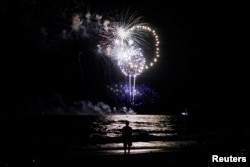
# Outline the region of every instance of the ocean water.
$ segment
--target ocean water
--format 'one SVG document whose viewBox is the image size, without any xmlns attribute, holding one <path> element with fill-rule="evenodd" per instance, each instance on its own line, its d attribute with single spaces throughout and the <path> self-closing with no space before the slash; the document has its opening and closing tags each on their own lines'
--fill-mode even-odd
<svg viewBox="0 0 250 167">
<path fill-rule="evenodd" d="M 118 154 L 123 152 L 121 137 L 121 130 L 124 125 L 125 127 L 125 121 L 129 121 L 130 125 L 133 130 L 133 142 L 131 152 L 132 153 L 159 151 L 171 151 L 196 144 L 197 136 L 190 125 L 190 121 L 187 116 L 165 115 L 86 115 L 82 116 L 49 116 L 42 119 L 42 123 L 39 123 L 40 132 L 44 135 L 39 135 L 39 142 L 43 141 L 50 144 L 50 149 L 55 146 L 55 149 L 63 147 L 69 151 L 85 153 L 85 154 L 108 153 L 113 153 Z"/>
</svg>

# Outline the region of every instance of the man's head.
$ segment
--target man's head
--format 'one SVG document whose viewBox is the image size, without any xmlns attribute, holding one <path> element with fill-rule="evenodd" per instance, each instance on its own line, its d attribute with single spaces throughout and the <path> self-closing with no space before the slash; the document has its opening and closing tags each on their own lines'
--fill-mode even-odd
<svg viewBox="0 0 250 167">
<path fill-rule="evenodd" d="M 129 124 L 129 121 L 126 121 L 126 126 L 130 125 Z"/>
</svg>

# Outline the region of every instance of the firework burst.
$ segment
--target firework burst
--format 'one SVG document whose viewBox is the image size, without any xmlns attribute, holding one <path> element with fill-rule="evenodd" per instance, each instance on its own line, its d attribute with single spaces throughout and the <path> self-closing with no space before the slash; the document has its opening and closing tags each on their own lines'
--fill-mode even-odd
<svg viewBox="0 0 250 167">
<path fill-rule="evenodd" d="M 141 75 L 145 69 L 148 69 L 153 66 L 158 60 L 160 56 L 159 51 L 159 38 L 155 30 L 152 29 L 147 23 L 141 22 L 142 18 L 137 16 L 136 13 L 132 13 L 128 10 L 117 17 L 109 16 L 104 14 L 104 16 L 98 13 L 88 11 L 80 12 L 80 11 L 71 13 L 71 19 L 69 28 L 61 30 L 61 39 L 66 40 L 75 38 L 78 39 L 84 39 L 85 44 L 90 43 L 85 41 L 90 41 L 96 44 L 96 49 L 96 53 L 103 55 L 111 59 L 112 62 L 120 68 L 122 74 L 124 74 L 128 79 L 128 84 L 130 99 L 131 104 L 134 104 L 134 100 L 136 95 L 136 80 L 137 76 Z M 81 65 L 80 61 L 81 59 L 82 51 L 80 50 L 78 56 L 79 61 L 79 65 Z"/>
<path fill-rule="evenodd" d="M 98 52 L 106 55 L 116 62 L 120 69 L 123 74 L 128 77 L 129 83 L 129 91 L 131 104 L 134 104 L 135 89 L 136 77 L 142 73 L 144 69 L 147 69 L 152 66 L 158 61 L 159 55 L 159 41 L 158 36 L 155 31 L 144 23 L 140 23 L 141 17 L 135 17 L 135 15 L 131 15 L 127 12 L 116 22 L 111 22 L 108 20 L 103 21 L 103 29 L 105 30 L 100 36 L 104 38 L 99 45 L 98 43 Z M 147 35 L 151 35 L 153 37 L 154 43 L 152 48 L 155 50 L 153 55 L 147 55 L 143 48 L 147 48 L 149 44 L 148 40 Z"/>
</svg>

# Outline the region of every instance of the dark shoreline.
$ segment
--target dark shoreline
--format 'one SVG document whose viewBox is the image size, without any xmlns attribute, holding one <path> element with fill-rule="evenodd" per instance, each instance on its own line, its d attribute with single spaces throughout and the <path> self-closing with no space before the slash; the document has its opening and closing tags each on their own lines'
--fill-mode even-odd
<svg viewBox="0 0 250 167">
<path fill-rule="evenodd" d="M 140 166 L 147 166 L 150 164 L 160 166 L 165 166 L 169 167 L 176 166 L 199 166 L 203 167 L 224 166 L 239 166 L 246 167 L 248 162 L 222 163 L 212 163 L 212 155 L 227 156 L 227 157 L 231 155 L 235 157 L 247 157 L 247 150 L 230 151 L 229 149 L 226 151 L 221 148 L 217 150 L 207 145 L 193 147 L 175 150 L 171 150 L 159 151 L 143 153 L 134 153 L 132 149 L 131 155 L 115 154 L 87 154 L 80 152 L 64 152 L 62 151 L 46 153 L 46 155 L 38 156 L 24 156 L 21 151 L 18 157 L 10 157 L 1 162 L 1 164 L 8 164 L 8 166 L 38 166 L 42 167 L 53 166 L 69 166 L 67 167 L 86 166 L 100 165 L 105 166 L 116 166 L 125 165 L 133 166 L 138 164 Z"/>
</svg>

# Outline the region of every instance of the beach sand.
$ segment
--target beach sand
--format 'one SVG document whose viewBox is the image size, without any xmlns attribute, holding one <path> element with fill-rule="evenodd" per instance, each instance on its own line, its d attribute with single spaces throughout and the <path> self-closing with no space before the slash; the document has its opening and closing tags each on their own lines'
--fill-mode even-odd
<svg viewBox="0 0 250 167">
<path fill-rule="evenodd" d="M 175 149 L 173 148 L 165 149 L 131 149 L 131 153 L 128 155 L 123 155 L 123 150 L 119 149 L 111 150 L 101 150 L 92 152 L 76 151 L 64 151 L 62 150 L 46 152 L 39 154 L 34 155 L 30 154 L 21 154 L 26 152 L 23 150 L 19 152 L 19 156 L 11 157 L 1 162 L 1 166 L 26 166 L 24 167 L 33 166 L 46 167 L 51 166 L 55 167 L 64 166 L 70 167 L 97 166 L 150 166 L 156 167 L 161 166 L 167 167 L 178 166 L 184 167 L 183 166 L 213 167 L 226 166 L 240 166 L 244 167 L 247 166 L 247 163 L 212 163 L 212 155 L 216 154 L 223 156 L 247 156 L 246 150 L 235 150 L 223 147 L 219 147 L 215 145 L 203 144 L 199 144 L 189 147 Z"/>
</svg>

